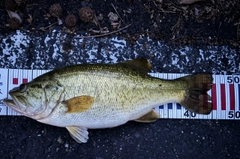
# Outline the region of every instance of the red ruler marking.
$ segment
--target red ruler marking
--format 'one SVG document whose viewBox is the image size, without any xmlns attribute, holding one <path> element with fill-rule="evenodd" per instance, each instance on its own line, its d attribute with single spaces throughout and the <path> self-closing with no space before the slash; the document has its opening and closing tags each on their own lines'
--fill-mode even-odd
<svg viewBox="0 0 240 159">
<path fill-rule="evenodd" d="M 216 90 L 216 84 L 213 84 L 212 87 L 212 95 L 211 93 L 212 98 L 213 110 L 217 110 L 217 103 Z"/>
<path fill-rule="evenodd" d="M 23 78 L 22 81 L 23 84 L 28 83 L 28 79 L 27 78 Z"/>
<path fill-rule="evenodd" d="M 221 110 L 226 110 L 226 95 L 225 84 L 220 84 L 221 96 Z"/>
<path fill-rule="evenodd" d="M 240 110 L 240 96 L 238 99 L 238 105 L 239 103 L 238 107 L 238 110 Z M 238 97 L 240 94 L 240 84 L 238 84 Z"/>
<path fill-rule="evenodd" d="M 13 84 L 16 84 L 17 86 L 18 82 L 18 78 L 13 78 Z"/>
<path fill-rule="evenodd" d="M 203 97 L 203 108 L 204 110 L 208 110 L 208 100 L 209 102 L 208 98 L 208 94 L 204 96 Z M 207 84 L 205 83 L 203 83 L 203 88 L 207 88 Z"/>
<path fill-rule="evenodd" d="M 234 84 L 229 84 L 230 94 L 229 99 L 230 97 L 230 110 L 235 110 L 235 97 L 234 88 Z"/>
</svg>

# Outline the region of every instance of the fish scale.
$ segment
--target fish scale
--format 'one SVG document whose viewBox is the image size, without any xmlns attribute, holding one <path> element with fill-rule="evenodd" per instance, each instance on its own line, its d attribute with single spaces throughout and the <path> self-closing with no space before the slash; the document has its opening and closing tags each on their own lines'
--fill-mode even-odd
<svg viewBox="0 0 240 159">
<path fill-rule="evenodd" d="M 212 89 L 207 93 L 212 96 L 213 110 L 209 115 L 203 115 L 194 113 L 187 110 L 176 103 L 168 103 L 154 108 L 155 111 L 158 112 L 161 118 L 172 119 L 216 119 L 239 120 L 240 118 L 240 75 L 213 75 L 214 79 Z M 2 101 L 5 98 L 12 98 L 8 95 L 8 91 L 17 86 L 23 83 L 26 83 L 38 76 L 51 70 L 37 70 L 15 69 L 0 69 L 0 116 L 10 116 L 21 115 L 16 112 L 10 108 L 4 105 Z M 174 79 L 179 77 L 186 76 L 186 74 L 164 73 L 150 73 L 150 75 L 156 77 L 166 79 Z"/>
</svg>

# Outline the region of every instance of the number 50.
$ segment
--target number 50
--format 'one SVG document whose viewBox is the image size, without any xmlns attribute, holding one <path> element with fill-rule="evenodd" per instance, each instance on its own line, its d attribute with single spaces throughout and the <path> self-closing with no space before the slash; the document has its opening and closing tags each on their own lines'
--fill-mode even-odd
<svg viewBox="0 0 240 159">
<path fill-rule="evenodd" d="M 231 111 L 229 111 L 228 116 L 228 118 L 240 118 L 240 111 L 235 111 L 237 112 Z"/>
</svg>

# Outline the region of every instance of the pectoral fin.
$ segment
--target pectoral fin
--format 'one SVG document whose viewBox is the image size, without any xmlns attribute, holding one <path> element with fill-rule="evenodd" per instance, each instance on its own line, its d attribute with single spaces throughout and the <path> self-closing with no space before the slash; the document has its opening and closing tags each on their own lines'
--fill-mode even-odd
<svg viewBox="0 0 240 159">
<path fill-rule="evenodd" d="M 87 128 L 77 127 L 66 127 L 69 132 L 71 136 L 76 142 L 81 143 L 86 143 L 88 139 L 88 133 Z"/>
<path fill-rule="evenodd" d="M 153 122 L 160 118 L 160 116 L 154 111 L 152 110 L 143 116 L 133 121 L 139 122 L 141 122 L 148 123 Z"/>
<path fill-rule="evenodd" d="M 75 97 L 70 99 L 66 101 L 63 102 L 66 104 L 66 105 L 68 109 L 67 113 L 74 113 L 83 112 L 87 110 L 92 106 L 94 102 L 94 98 L 90 96 L 77 96 L 79 97 Z"/>
</svg>

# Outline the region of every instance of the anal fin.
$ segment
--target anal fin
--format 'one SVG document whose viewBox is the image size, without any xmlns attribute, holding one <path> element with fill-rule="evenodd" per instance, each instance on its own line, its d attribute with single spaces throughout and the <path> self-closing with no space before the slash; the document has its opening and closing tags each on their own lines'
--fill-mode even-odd
<svg viewBox="0 0 240 159">
<path fill-rule="evenodd" d="M 71 136 L 76 142 L 81 143 L 86 143 L 89 137 L 88 138 L 88 133 L 87 128 L 80 127 L 76 127 L 72 126 L 73 127 L 66 127 L 69 132 Z"/>
<path fill-rule="evenodd" d="M 153 122 L 154 122 L 161 117 L 154 111 L 152 110 L 143 116 L 133 121 L 140 122 L 148 123 Z"/>
</svg>

